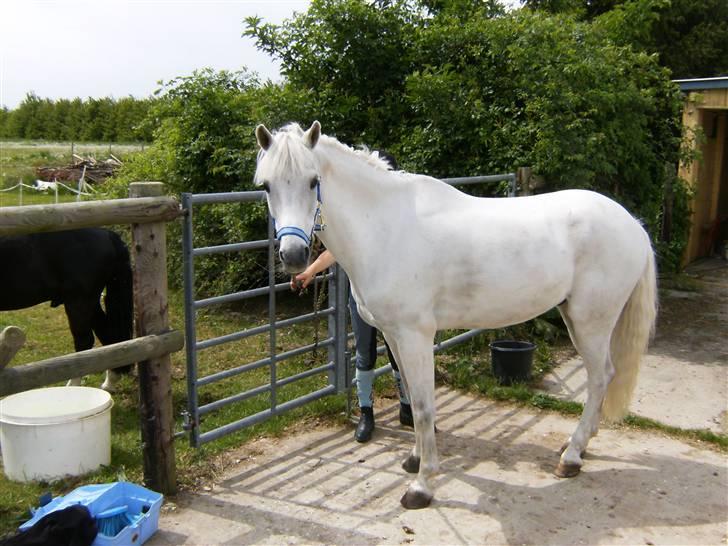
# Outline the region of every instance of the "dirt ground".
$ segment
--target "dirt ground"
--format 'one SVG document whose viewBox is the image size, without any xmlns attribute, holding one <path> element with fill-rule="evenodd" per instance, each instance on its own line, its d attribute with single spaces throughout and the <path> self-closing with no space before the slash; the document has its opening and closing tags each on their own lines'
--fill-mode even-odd
<svg viewBox="0 0 728 546">
<path fill-rule="evenodd" d="M 591 442 L 582 473 L 574 479 L 558 479 L 551 473 L 558 460 L 558 449 L 576 425 L 576 419 L 476 398 L 442 387 L 437 392 L 440 472 L 434 481 L 436 498 L 429 510 L 405 511 L 398 502 L 410 479 L 399 466 L 412 445 L 413 433 L 399 426 L 395 405 L 377 409 L 377 429 L 371 442 L 360 445 L 353 441 L 353 427 L 317 427 L 277 441 L 262 439 L 248 444 L 235 455 L 239 461 L 219 483 L 198 494 L 183 494 L 165 506 L 158 533 L 146 544 L 154 546 L 179 544 L 726 544 L 728 540 L 728 456 L 705 444 L 683 441 L 654 432 L 605 427 Z M 683 428 L 706 428 L 726 432 L 726 388 L 728 381 L 728 269 L 723 261 L 692 271 L 701 287 L 699 292 L 670 291 L 665 294 L 657 337 L 643 368 L 632 409 L 636 413 Z M 577 360 L 569 359 L 544 381 L 543 389 L 565 398 L 577 399 L 584 394 L 583 377 Z"/>
</svg>

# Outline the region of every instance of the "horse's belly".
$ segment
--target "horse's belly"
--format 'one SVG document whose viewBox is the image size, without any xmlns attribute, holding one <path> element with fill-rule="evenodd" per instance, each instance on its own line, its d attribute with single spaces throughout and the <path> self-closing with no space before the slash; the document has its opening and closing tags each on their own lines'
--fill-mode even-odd
<svg viewBox="0 0 728 546">
<path fill-rule="evenodd" d="M 525 266 L 521 270 L 515 269 L 508 274 L 497 275 L 490 271 L 470 277 L 468 283 L 464 278 L 459 285 L 449 286 L 439 294 L 434 310 L 439 329 L 452 328 L 498 328 L 520 323 L 531 319 L 562 303 L 567 297 L 572 286 L 573 270 L 567 260 L 546 270 L 542 267 L 533 265 Z"/>
<path fill-rule="evenodd" d="M 32 283 L 31 279 L 29 283 L 16 283 L 12 284 L 12 290 L 7 290 L 0 294 L 0 311 L 20 310 L 37 305 L 50 300 L 52 295 L 43 287 Z"/>
<path fill-rule="evenodd" d="M 529 294 L 534 297 L 523 297 L 525 294 L 498 295 L 497 297 L 472 294 L 469 298 L 440 305 L 435 311 L 438 329 L 471 328 L 485 328 L 490 329 L 504 327 L 524 322 L 542 314 L 559 304 L 565 299 L 563 290 L 548 293 Z"/>
</svg>

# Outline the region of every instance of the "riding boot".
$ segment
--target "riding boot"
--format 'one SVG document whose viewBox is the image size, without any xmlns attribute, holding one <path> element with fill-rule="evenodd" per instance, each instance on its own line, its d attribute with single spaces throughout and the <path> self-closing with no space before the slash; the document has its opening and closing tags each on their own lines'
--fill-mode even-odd
<svg viewBox="0 0 728 546">
<path fill-rule="evenodd" d="M 398 391 L 400 402 L 399 420 L 401 425 L 409 427 L 414 427 L 414 424 L 412 410 L 399 370 L 393 368 L 393 374 Z M 390 358 L 394 358 L 391 355 Z"/>
<path fill-rule="evenodd" d="M 363 443 L 367 442 L 371 439 L 374 428 L 374 422 L 373 407 L 360 407 L 360 419 L 355 432 L 355 438 L 357 442 Z"/>
<path fill-rule="evenodd" d="M 361 412 L 360 420 L 356 429 L 355 436 L 356 441 L 362 443 L 370 441 L 374 427 L 373 404 L 373 400 L 372 393 L 374 377 L 374 370 L 368 370 L 356 369 L 355 380 L 359 405 Z"/>
<path fill-rule="evenodd" d="M 414 423 L 411 405 L 409 403 L 401 402 L 400 403 L 399 420 L 401 425 L 409 427 L 414 427 Z"/>
</svg>

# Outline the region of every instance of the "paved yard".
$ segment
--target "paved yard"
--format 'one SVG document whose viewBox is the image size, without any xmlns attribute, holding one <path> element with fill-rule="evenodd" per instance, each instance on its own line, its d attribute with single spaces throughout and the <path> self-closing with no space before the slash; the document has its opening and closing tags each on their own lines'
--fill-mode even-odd
<svg viewBox="0 0 728 546">
<path fill-rule="evenodd" d="M 437 439 L 442 471 L 435 480 L 436 498 L 429 510 L 405 511 L 398 502 L 410 479 L 399 466 L 412 445 L 413 432 L 400 428 L 394 405 L 379 410 L 376 435 L 369 444 L 355 444 L 352 427 L 318 428 L 279 440 L 260 440 L 244 446 L 236 455 L 240 463 L 209 490 L 198 494 L 183 494 L 165 508 L 158 532 L 148 544 L 155 546 L 174 544 L 612 544 L 725 544 L 728 537 L 728 456 L 708 446 L 685 442 L 652 432 L 606 428 L 591 442 L 582 473 L 574 479 L 558 479 L 551 473 L 558 460 L 558 449 L 575 427 L 576 419 L 476 398 L 441 387 L 438 391 Z M 699 292 L 671 292 L 665 299 L 656 341 L 644 364 L 632 411 L 681 428 L 708 428 L 725 433 L 728 372 L 728 268 L 706 268 L 696 273 L 704 288 Z M 577 358 L 561 364 L 544 383 L 544 389 L 566 399 L 581 399 L 584 391 L 584 377 Z"/>
</svg>

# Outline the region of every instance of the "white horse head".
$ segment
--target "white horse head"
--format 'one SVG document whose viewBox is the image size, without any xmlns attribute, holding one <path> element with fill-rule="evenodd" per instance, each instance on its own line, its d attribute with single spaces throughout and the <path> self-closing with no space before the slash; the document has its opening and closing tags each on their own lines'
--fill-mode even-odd
<svg viewBox="0 0 728 546">
<path fill-rule="evenodd" d="M 297 124 L 291 124 L 273 134 L 262 124 L 256 128 L 256 136 L 260 149 L 255 177 L 255 183 L 265 189 L 270 213 L 275 222 L 276 236 L 280 240 L 279 256 L 286 272 L 293 274 L 303 271 L 309 262 L 310 247 L 320 203 L 318 165 L 313 150 L 317 143 L 321 134 L 321 127 L 318 121 L 314 121 L 310 128 L 304 133 Z"/>
</svg>

